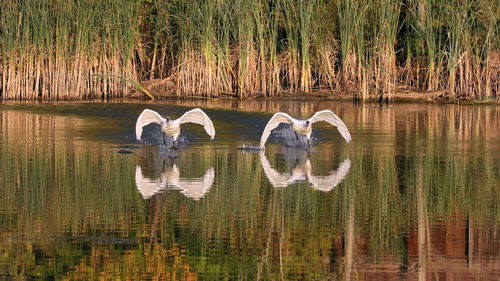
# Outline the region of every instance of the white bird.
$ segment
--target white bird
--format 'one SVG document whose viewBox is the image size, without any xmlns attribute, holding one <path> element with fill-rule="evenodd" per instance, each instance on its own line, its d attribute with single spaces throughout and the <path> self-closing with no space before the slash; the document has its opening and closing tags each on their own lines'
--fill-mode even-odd
<svg viewBox="0 0 500 281">
<path fill-rule="evenodd" d="M 215 177 L 215 172 L 213 167 L 209 168 L 202 178 L 181 178 L 178 167 L 174 164 L 170 165 L 169 163 L 161 174 L 159 178 L 150 178 L 144 177 L 140 166 L 136 166 L 135 180 L 137 189 L 142 195 L 145 200 L 156 194 L 162 192 L 168 189 L 175 189 L 180 190 L 183 195 L 194 200 L 199 200 L 208 192 L 214 181 Z"/>
<path fill-rule="evenodd" d="M 163 135 L 163 144 L 166 145 L 166 136 L 173 136 L 173 147 L 176 148 L 176 141 L 180 133 L 180 125 L 186 123 L 194 123 L 202 125 L 209 136 L 213 139 L 215 135 L 215 129 L 211 120 L 200 108 L 196 108 L 184 113 L 179 119 L 171 119 L 168 117 L 164 118 L 158 113 L 149 109 L 145 109 L 139 116 L 136 123 L 136 136 L 137 140 L 141 140 L 143 127 L 151 123 L 156 123 L 160 124 Z"/>
<path fill-rule="evenodd" d="M 328 176 L 313 176 L 311 172 L 311 164 L 309 159 L 306 160 L 306 163 L 298 164 L 292 169 L 290 173 L 281 173 L 272 168 L 263 151 L 261 153 L 261 164 L 264 170 L 264 172 L 270 183 L 276 188 L 283 188 L 298 181 L 304 181 L 306 180 L 316 189 L 323 192 L 328 192 L 331 190 L 341 182 L 347 174 L 350 168 L 351 160 L 348 158 L 342 162 L 337 170 L 333 171 L 332 170 Z"/>
<path fill-rule="evenodd" d="M 290 124 L 295 132 L 296 139 L 298 140 L 298 134 L 306 135 L 308 147 L 309 149 L 310 145 L 310 139 L 312 132 L 312 124 L 319 121 L 324 121 L 332 125 L 337 127 L 338 130 L 347 142 L 351 142 L 351 137 L 349 132 L 347 128 L 341 119 L 330 110 L 323 110 L 318 112 L 317 112 L 310 118 L 306 120 L 299 120 L 292 117 L 286 113 L 280 112 L 275 113 L 269 121 L 266 126 L 263 132 L 260 143 L 260 147 L 263 149 L 266 142 L 272 130 L 279 126 L 282 123 Z"/>
</svg>

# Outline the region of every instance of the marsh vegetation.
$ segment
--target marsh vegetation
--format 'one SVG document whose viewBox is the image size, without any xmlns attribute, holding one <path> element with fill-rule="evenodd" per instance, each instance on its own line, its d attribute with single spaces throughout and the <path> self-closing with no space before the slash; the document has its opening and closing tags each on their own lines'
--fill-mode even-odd
<svg viewBox="0 0 500 281">
<path fill-rule="evenodd" d="M 445 90 L 447 98 L 491 99 L 499 96 L 500 82 L 500 8 L 497 0 L 437 0 L 366 0 L 362 1 L 344 0 L 329 1 L 319 0 L 262 0 L 256 1 L 234 0 L 221 1 L 151 0 L 85 0 L 79 1 L 5 0 L 0 2 L 0 98 L 5 99 L 30 100 L 40 99 L 49 100 L 101 98 L 106 99 L 128 96 L 134 87 L 123 79 L 149 85 L 153 92 L 183 97 L 192 96 L 216 97 L 229 95 L 239 97 L 271 97 L 276 95 L 318 92 L 345 94 L 355 92 L 364 100 L 373 94 L 389 98 L 397 92 L 427 90 Z"/>
</svg>

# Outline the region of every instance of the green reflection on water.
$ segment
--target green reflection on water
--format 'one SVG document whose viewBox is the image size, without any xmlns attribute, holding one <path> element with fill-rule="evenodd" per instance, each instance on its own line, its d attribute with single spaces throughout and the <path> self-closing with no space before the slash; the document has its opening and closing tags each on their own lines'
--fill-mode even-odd
<svg viewBox="0 0 500 281">
<path fill-rule="evenodd" d="M 236 120 L 250 116 L 265 125 L 267 116 L 244 112 L 211 110 L 218 136 L 214 142 L 195 139 L 183 149 L 169 153 L 153 146 L 122 147 L 111 139 L 84 136 L 95 120 L 79 115 L 48 114 L 53 109 L 32 113 L 29 109 L 17 110 L 14 105 L 0 111 L 0 192 L 0 275 L 19 278 L 98 279 L 225 279 L 306 280 L 358 278 L 368 280 L 375 277 L 400 278 L 422 278 L 456 273 L 489 277 L 498 275 L 500 268 L 498 229 L 500 219 L 499 202 L 499 110 L 494 107 L 436 107 L 401 105 L 393 108 L 355 107 L 349 104 L 331 104 L 335 112 L 341 111 L 354 139 L 352 145 L 328 140 L 328 134 L 341 141 L 334 129 L 319 125 L 316 143 L 311 153 L 270 142 L 264 154 L 237 150 L 236 146 L 242 140 L 233 132 L 242 125 L 218 121 L 217 117 L 233 114 Z M 351 166 L 337 185 L 325 192 L 311 184 L 311 175 L 326 176 L 337 170 L 347 158 Z M 137 185 L 137 167 L 145 179 L 158 180 L 159 190 L 144 198 Z M 263 156 L 274 171 L 295 180 L 277 187 L 263 167 Z M 192 187 L 212 169 L 213 177 L 206 188 Z M 109 124 L 133 124 L 135 115 L 120 121 L 107 116 Z M 306 106 L 294 110 L 296 115 L 307 115 L 316 108 Z M 122 112 L 141 105 L 114 105 L 113 109 Z"/>
</svg>

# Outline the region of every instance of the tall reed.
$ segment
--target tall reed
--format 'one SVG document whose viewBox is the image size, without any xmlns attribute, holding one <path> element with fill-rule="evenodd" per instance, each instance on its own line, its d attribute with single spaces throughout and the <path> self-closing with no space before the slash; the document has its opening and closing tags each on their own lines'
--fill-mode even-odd
<svg viewBox="0 0 500 281">
<path fill-rule="evenodd" d="M 353 69 L 356 64 L 354 45 L 354 35 L 358 33 L 355 31 L 362 32 L 359 26 L 359 20 L 361 20 L 360 7 L 359 8 L 360 2 L 351 0 L 339 0 L 337 6 L 337 12 L 339 37 L 340 37 L 342 74 L 343 80 L 345 85 L 349 79 L 349 76 L 355 76 L 355 71 Z M 361 34 L 361 38 L 363 38 L 364 34 Z"/>
<path fill-rule="evenodd" d="M 134 87 L 121 81 L 136 81 L 162 91 L 159 95 L 196 96 L 215 97 L 225 95 L 241 97 L 272 96 L 283 93 L 310 92 L 320 89 L 329 92 L 360 92 L 363 99 L 375 96 L 391 97 L 399 89 L 422 90 L 446 90 L 449 98 L 498 98 L 500 70 L 500 42 L 499 36 L 500 8 L 496 0 L 451 1 L 409 0 L 326 1 L 322 0 L 260 0 L 254 1 L 232 0 L 215 1 L 197 0 L 131 0 L 86 0 L 69 2 L 58 0 L 5 0 L 0 3 L 0 98 L 5 99 L 34 100 L 38 99 L 57 100 L 64 99 L 113 98 L 128 95 Z M 101 79 L 109 73 L 126 79 Z"/>
<path fill-rule="evenodd" d="M 376 15 L 373 17 L 377 19 L 378 24 L 373 25 L 374 27 L 378 27 L 377 34 L 377 46 L 375 47 L 378 51 L 378 66 L 376 70 L 377 76 L 377 80 L 383 81 L 385 91 L 388 95 L 389 99 L 395 91 L 396 81 L 396 40 L 399 24 L 399 16 L 402 2 L 390 0 L 381 0 L 379 1 L 375 1 L 375 11 Z"/>
<path fill-rule="evenodd" d="M 443 19 L 442 7 L 443 7 L 442 1 L 419 0 L 417 8 L 417 23 L 415 27 L 425 43 L 425 49 L 423 53 L 427 56 L 427 79 L 427 90 L 436 90 L 438 87 L 440 71 L 436 68 L 441 64 L 435 60 L 440 58 L 438 52 L 441 50 L 439 25 L 436 26 L 435 22 L 441 22 Z"/>
<path fill-rule="evenodd" d="M 449 73 L 448 82 L 448 87 L 450 98 L 454 98 L 456 96 L 455 89 L 457 66 L 459 65 L 461 57 L 464 51 L 463 45 L 465 41 L 467 30 L 465 30 L 468 26 L 467 24 L 469 8 L 467 2 L 459 3 L 463 1 L 451 1 L 445 5 L 445 10 L 448 16 L 447 31 L 448 38 L 447 55 L 447 68 Z"/>
<path fill-rule="evenodd" d="M 127 90 L 118 82 L 92 78 L 93 74 L 111 72 L 135 79 L 135 72 L 132 53 L 136 40 L 137 6 L 122 0 L 105 1 L 89 0 L 72 2 L 31 0 L 23 1 L 5 0 L 0 3 L 1 16 L 0 27 L 0 53 L 2 81 L 1 99 L 45 99 L 52 100 L 89 98 L 93 97 L 110 98 L 120 96 Z"/>
</svg>

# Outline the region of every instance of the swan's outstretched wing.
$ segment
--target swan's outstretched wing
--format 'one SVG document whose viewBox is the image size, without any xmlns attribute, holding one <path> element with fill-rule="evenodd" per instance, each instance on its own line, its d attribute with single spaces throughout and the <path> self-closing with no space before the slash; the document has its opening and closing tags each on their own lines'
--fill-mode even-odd
<svg viewBox="0 0 500 281">
<path fill-rule="evenodd" d="M 261 164 L 262 166 L 265 174 L 271 184 L 276 188 L 283 188 L 295 182 L 297 179 L 292 175 L 284 173 L 280 173 L 275 170 L 271 167 L 269 162 L 263 151 L 262 150 L 260 154 Z"/>
<path fill-rule="evenodd" d="M 347 174 L 350 168 L 351 160 L 347 159 L 341 164 L 337 170 L 331 172 L 329 176 L 311 176 L 311 166 L 308 158 L 306 165 L 308 169 L 306 169 L 309 182 L 318 190 L 324 192 L 328 192 L 331 190 L 341 182 Z"/>
<path fill-rule="evenodd" d="M 143 132 L 143 127 L 151 123 L 157 123 L 161 125 L 165 120 L 160 114 L 154 111 L 149 109 L 145 109 L 139 116 L 136 123 L 136 136 L 137 140 L 141 140 L 142 130 Z"/>
<path fill-rule="evenodd" d="M 268 122 L 262 134 L 260 143 L 260 147 L 263 148 L 272 130 L 279 126 L 282 122 L 283 123 L 291 124 L 295 119 L 289 115 L 285 113 L 281 112 L 276 112 L 273 116 Z"/>
<path fill-rule="evenodd" d="M 161 178 L 145 178 L 142 173 L 140 166 L 136 166 L 136 170 L 135 175 L 136 186 L 139 192 L 140 192 L 144 199 L 148 199 L 149 198 L 155 194 L 163 191 L 166 187 L 164 183 L 159 179 Z"/>
<path fill-rule="evenodd" d="M 351 142 L 351 137 L 349 132 L 346 126 L 342 120 L 330 110 L 323 110 L 318 112 L 317 112 L 309 119 L 308 120 L 312 123 L 314 123 L 319 121 L 323 121 L 327 122 L 332 125 L 337 127 L 338 130 L 347 142 Z"/>
<path fill-rule="evenodd" d="M 203 178 L 181 178 L 179 184 L 181 189 L 181 193 L 185 196 L 194 200 L 199 200 L 208 192 L 212 185 L 214 181 L 215 177 L 215 172 L 213 166 L 206 171 L 206 172 Z"/>
<path fill-rule="evenodd" d="M 213 139 L 215 135 L 215 129 L 211 120 L 201 109 L 197 108 L 195 108 L 185 113 L 179 118 L 174 121 L 175 122 L 179 122 L 179 126 L 181 124 L 187 123 L 189 122 L 198 124 L 204 126 L 204 128 L 208 135 Z"/>
</svg>

